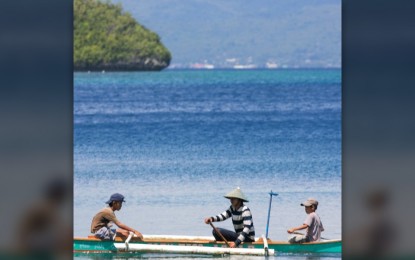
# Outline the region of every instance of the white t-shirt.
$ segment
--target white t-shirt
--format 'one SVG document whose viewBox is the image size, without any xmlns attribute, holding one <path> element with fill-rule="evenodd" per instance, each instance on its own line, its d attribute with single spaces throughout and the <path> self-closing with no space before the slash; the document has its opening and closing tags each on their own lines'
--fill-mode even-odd
<svg viewBox="0 0 415 260">
<path fill-rule="evenodd" d="M 305 221 L 304 220 L 304 224 L 308 225 L 308 227 L 306 231 L 306 236 L 310 238 L 311 241 L 320 241 L 321 236 L 321 232 L 324 231 L 324 228 L 319 216 L 314 212 L 311 212 L 307 217 Z"/>
</svg>

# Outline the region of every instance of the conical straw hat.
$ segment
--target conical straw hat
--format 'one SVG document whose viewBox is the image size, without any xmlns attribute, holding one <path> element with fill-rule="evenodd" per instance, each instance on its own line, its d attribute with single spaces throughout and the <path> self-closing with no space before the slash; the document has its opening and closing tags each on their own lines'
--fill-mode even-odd
<svg viewBox="0 0 415 260">
<path fill-rule="evenodd" d="M 224 196 L 224 197 L 229 199 L 232 198 L 236 198 L 240 199 L 245 202 L 249 202 L 247 198 L 242 192 L 239 187 L 235 189 Z"/>
</svg>

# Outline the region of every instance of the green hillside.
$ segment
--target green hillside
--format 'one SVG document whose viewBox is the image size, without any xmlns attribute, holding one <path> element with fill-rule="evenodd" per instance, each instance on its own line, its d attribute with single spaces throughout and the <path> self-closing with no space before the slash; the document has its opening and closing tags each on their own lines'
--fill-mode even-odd
<svg viewBox="0 0 415 260">
<path fill-rule="evenodd" d="M 74 0 L 74 71 L 80 71 L 97 70 L 120 71 L 145 70 L 161 70 L 165 68 L 170 64 L 171 58 L 171 54 L 161 42 L 160 37 L 155 33 L 140 25 L 130 14 L 123 11 L 120 4 L 113 4 L 108 1 L 105 2 L 97 0 Z"/>
</svg>

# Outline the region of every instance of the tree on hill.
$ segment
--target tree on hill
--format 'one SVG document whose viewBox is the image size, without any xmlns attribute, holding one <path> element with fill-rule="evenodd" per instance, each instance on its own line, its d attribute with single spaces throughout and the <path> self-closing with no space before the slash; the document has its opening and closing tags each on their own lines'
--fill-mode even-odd
<svg viewBox="0 0 415 260">
<path fill-rule="evenodd" d="M 122 8 L 120 4 L 115 5 L 108 1 L 104 2 L 97 0 L 74 0 L 74 68 L 76 71 L 97 70 L 111 70 L 116 71 L 129 70 L 160 70 L 165 68 L 170 64 L 171 58 L 171 54 L 161 42 L 160 38 L 156 33 L 152 32 L 138 23 L 129 13 L 123 12 Z"/>
</svg>

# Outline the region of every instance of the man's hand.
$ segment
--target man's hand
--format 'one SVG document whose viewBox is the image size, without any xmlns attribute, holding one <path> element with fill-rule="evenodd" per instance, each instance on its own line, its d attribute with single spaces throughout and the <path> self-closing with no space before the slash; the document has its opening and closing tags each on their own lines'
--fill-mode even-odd
<svg viewBox="0 0 415 260">
<path fill-rule="evenodd" d="M 291 234 L 292 233 L 295 231 L 294 228 L 290 228 L 292 229 L 288 229 L 287 232 Z"/>
<path fill-rule="evenodd" d="M 236 246 L 235 242 L 228 242 L 229 246 L 232 248 L 236 248 Z"/>
<path fill-rule="evenodd" d="M 140 240 L 143 240 L 143 236 L 139 231 L 135 230 L 134 233 Z"/>
<path fill-rule="evenodd" d="M 212 222 L 212 221 L 211 217 L 207 217 L 209 218 L 205 218 L 204 222 L 206 223 L 204 224 L 208 224 Z"/>
</svg>

